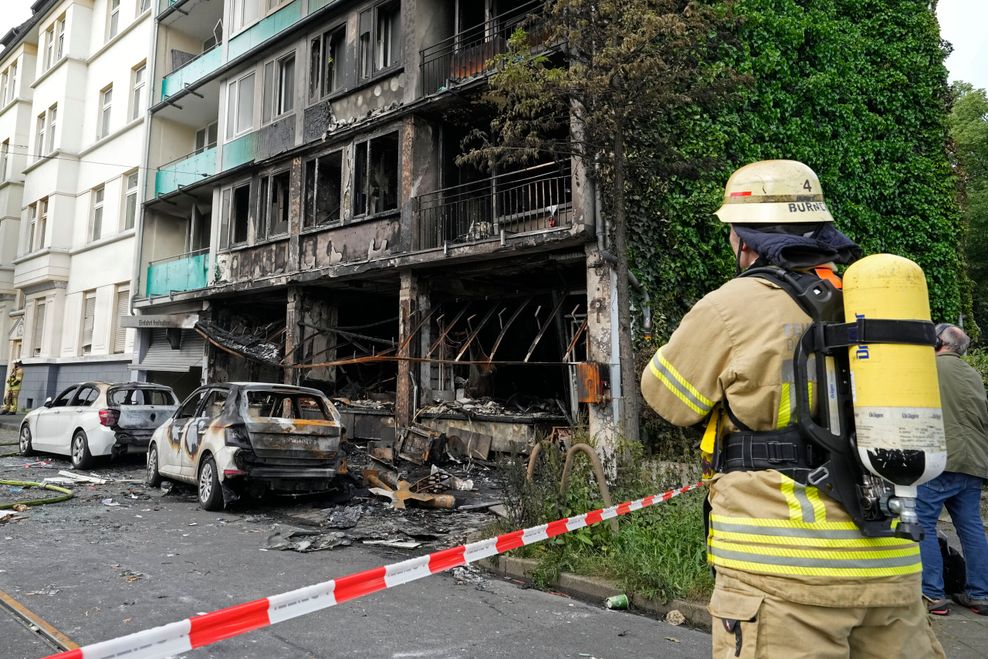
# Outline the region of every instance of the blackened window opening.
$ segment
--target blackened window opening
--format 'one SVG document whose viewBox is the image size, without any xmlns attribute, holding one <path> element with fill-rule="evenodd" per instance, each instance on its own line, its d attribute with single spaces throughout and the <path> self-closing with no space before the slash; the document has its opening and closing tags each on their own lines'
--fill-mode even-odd
<svg viewBox="0 0 988 659">
<path fill-rule="evenodd" d="M 342 164 L 342 151 L 337 151 L 317 158 L 313 158 L 306 163 L 304 196 L 305 204 L 303 226 L 308 227 L 332 223 L 341 220 Z"/>
<path fill-rule="evenodd" d="M 232 236 L 231 242 L 235 244 L 246 243 L 248 235 L 250 193 L 250 185 L 244 185 L 234 189 L 233 196 L 233 206 L 231 214 L 233 219 Z"/>
<path fill-rule="evenodd" d="M 354 215 L 359 216 L 396 210 L 398 206 L 398 132 L 393 132 L 356 145 L 354 184 Z"/>
</svg>

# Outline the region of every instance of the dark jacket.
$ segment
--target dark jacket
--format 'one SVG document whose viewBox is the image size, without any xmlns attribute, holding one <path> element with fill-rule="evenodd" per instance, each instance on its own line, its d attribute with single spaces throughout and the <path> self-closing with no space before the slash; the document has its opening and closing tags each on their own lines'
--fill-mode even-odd
<svg viewBox="0 0 988 659">
<path fill-rule="evenodd" d="M 988 400 L 983 382 L 977 371 L 954 353 L 942 353 L 937 356 L 939 383 L 948 455 L 945 471 L 963 473 L 988 479 Z"/>
</svg>

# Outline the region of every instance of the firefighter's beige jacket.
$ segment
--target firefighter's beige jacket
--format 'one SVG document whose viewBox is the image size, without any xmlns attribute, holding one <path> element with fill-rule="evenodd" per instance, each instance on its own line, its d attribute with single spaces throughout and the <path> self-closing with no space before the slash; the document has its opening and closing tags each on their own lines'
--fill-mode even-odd
<svg viewBox="0 0 988 659">
<path fill-rule="evenodd" d="M 710 482 L 709 500 L 712 508 L 707 559 L 721 572 L 791 601 L 828 606 L 892 606 L 917 599 L 921 569 L 918 543 L 896 538 L 865 538 L 839 504 L 811 486 L 804 486 L 773 470 L 716 474 Z M 785 427 L 795 420 L 792 357 L 796 343 L 811 320 L 787 294 L 773 283 L 757 278 L 737 278 L 701 299 L 685 317 L 666 345 L 658 350 L 642 374 L 642 391 L 648 404 L 671 423 L 684 426 L 700 423 L 726 398 L 734 415 L 751 429 L 763 431 Z M 725 418 L 724 431 L 735 430 Z"/>
</svg>

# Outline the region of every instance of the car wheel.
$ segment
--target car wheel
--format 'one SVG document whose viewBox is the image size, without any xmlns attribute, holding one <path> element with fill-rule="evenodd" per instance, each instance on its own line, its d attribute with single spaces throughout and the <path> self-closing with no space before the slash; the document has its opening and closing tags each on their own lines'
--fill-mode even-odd
<svg viewBox="0 0 988 659">
<path fill-rule="evenodd" d="M 145 481 L 146 487 L 157 487 L 161 484 L 162 480 L 161 476 L 158 470 L 158 452 L 155 444 L 152 443 L 149 447 L 147 454 L 147 464 Z"/>
<path fill-rule="evenodd" d="M 71 461 L 74 468 L 79 469 L 85 469 L 90 467 L 92 463 L 92 456 L 88 444 L 88 439 L 84 431 L 78 430 L 73 436 L 71 446 Z"/>
<path fill-rule="evenodd" d="M 221 487 L 218 477 L 216 465 L 212 457 L 206 457 L 200 465 L 198 481 L 198 499 L 201 506 L 204 510 L 211 511 L 218 511 L 223 509 L 223 499 Z"/>
<path fill-rule="evenodd" d="M 22 456 L 32 456 L 35 452 L 32 445 L 32 438 L 30 430 L 27 424 L 23 424 L 20 430 L 19 437 L 19 451 Z"/>
</svg>

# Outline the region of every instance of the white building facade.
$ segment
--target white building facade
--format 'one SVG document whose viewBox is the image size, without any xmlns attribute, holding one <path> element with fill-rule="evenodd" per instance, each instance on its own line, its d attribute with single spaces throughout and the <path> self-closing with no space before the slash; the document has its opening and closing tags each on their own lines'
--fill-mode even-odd
<svg viewBox="0 0 988 659">
<path fill-rule="evenodd" d="M 2 38 L 6 47 L 0 55 L 0 83 L 15 86 L 14 97 L 0 107 L 0 161 L 9 152 L 5 181 L 0 186 L 0 329 L 7 338 L 6 360 L 22 359 L 26 371 L 19 405 L 33 408 L 66 385 L 85 380 L 130 380 L 134 332 L 123 327 L 120 318 L 130 314 L 136 226 L 140 209 L 146 117 L 149 94 L 148 57 L 152 43 L 152 0 L 40 0 L 33 5 L 31 19 Z M 17 77 L 7 71 L 16 65 Z"/>
</svg>

